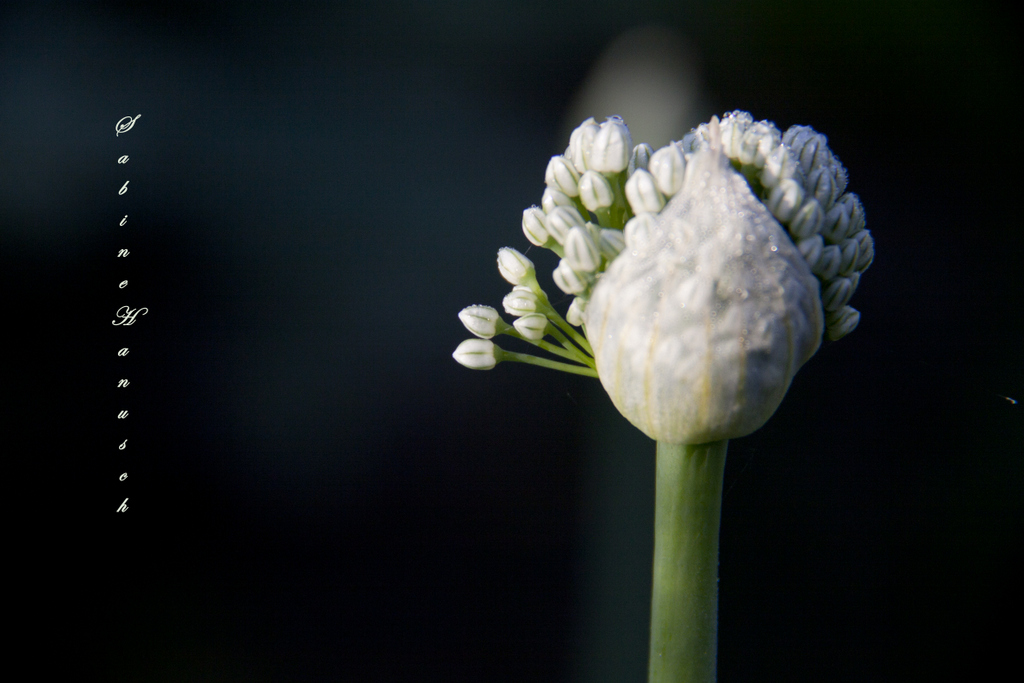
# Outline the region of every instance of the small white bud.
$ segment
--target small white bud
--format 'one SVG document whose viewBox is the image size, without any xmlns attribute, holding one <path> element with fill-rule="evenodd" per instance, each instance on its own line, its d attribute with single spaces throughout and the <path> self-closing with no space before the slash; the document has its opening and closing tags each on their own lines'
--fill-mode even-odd
<svg viewBox="0 0 1024 683">
<path fill-rule="evenodd" d="M 823 248 L 820 260 L 817 265 L 817 268 L 812 270 L 819 278 L 825 281 L 831 280 L 838 274 L 842 256 L 839 246 L 834 245 L 828 245 Z"/>
<path fill-rule="evenodd" d="M 837 277 L 825 288 L 822 294 L 822 299 L 823 307 L 826 312 L 834 311 L 840 309 L 848 303 L 853 293 L 853 285 L 850 279 L 843 277 Z"/>
<path fill-rule="evenodd" d="M 535 279 L 535 267 L 531 260 L 513 248 L 505 247 L 498 251 L 498 264 L 499 272 L 505 280 L 514 285 Z"/>
<path fill-rule="evenodd" d="M 490 341 L 479 339 L 471 339 L 461 342 L 453 354 L 453 358 L 462 365 L 468 368 L 478 370 L 488 370 L 493 368 L 500 359 L 501 350 Z"/>
<path fill-rule="evenodd" d="M 601 124 L 586 159 L 587 168 L 606 173 L 617 173 L 627 169 L 633 145 L 629 131 L 620 117 L 611 117 Z"/>
<path fill-rule="evenodd" d="M 553 238 L 560 244 L 564 244 L 569 231 L 574 227 L 583 226 L 585 222 L 583 218 L 574 207 L 568 207 L 560 206 L 547 213 L 545 224 L 547 228 L 549 235 Z"/>
<path fill-rule="evenodd" d="M 585 172 L 581 177 L 578 185 L 580 199 L 585 208 L 596 213 L 599 209 L 611 207 L 615 198 L 614 191 L 610 183 L 603 174 L 591 170 Z"/>
<path fill-rule="evenodd" d="M 594 140 L 599 130 L 599 126 L 592 117 L 586 120 L 571 133 L 568 152 L 568 156 L 579 173 L 582 173 L 588 169 L 586 159 L 590 152 Z"/>
<path fill-rule="evenodd" d="M 859 242 L 851 238 L 846 238 L 839 246 L 841 254 L 840 264 L 838 274 L 844 277 L 849 277 L 856 269 L 856 265 L 859 259 Z"/>
<path fill-rule="evenodd" d="M 587 301 L 581 297 L 575 297 L 573 301 L 570 305 L 566 315 L 566 320 L 571 324 L 575 326 L 580 326 L 584 324 L 584 315 Z"/>
<path fill-rule="evenodd" d="M 868 230 L 865 229 L 858 232 L 853 238 L 858 241 L 859 249 L 859 254 L 856 266 L 856 271 L 861 272 L 865 271 L 872 263 L 874 255 L 873 239 Z"/>
<path fill-rule="evenodd" d="M 544 338 L 548 325 L 548 319 L 543 314 L 537 313 L 532 313 L 523 316 L 514 321 L 514 328 L 525 338 L 534 341 L 539 341 Z"/>
<path fill-rule="evenodd" d="M 858 325 L 860 318 L 860 312 L 849 306 L 845 306 L 839 310 L 829 313 L 826 317 L 826 335 L 830 340 L 835 341 L 852 332 Z"/>
<path fill-rule="evenodd" d="M 615 229 L 606 228 L 600 231 L 599 248 L 601 254 L 607 262 L 613 261 L 625 247 L 625 243 L 623 231 Z"/>
<path fill-rule="evenodd" d="M 772 189 L 767 202 L 768 209 L 783 223 L 789 223 L 804 201 L 804 191 L 800 184 L 793 179 L 785 179 Z"/>
<path fill-rule="evenodd" d="M 752 124 L 748 130 L 744 133 L 740 141 L 737 156 L 742 164 L 752 165 L 761 169 L 765 164 L 767 157 L 781 143 L 781 134 L 775 126 L 765 121 L 761 121 Z"/>
<path fill-rule="evenodd" d="M 549 188 L 560 191 L 571 197 L 577 196 L 578 192 L 577 184 L 579 179 L 579 175 L 572 163 L 563 156 L 559 155 L 551 158 L 547 167 L 545 175 L 545 182 Z"/>
<path fill-rule="evenodd" d="M 816 272 L 821 260 L 824 247 L 824 243 L 823 238 L 819 235 L 814 235 L 797 243 L 797 248 L 803 256 L 805 260 L 812 272 Z"/>
<path fill-rule="evenodd" d="M 601 257 L 599 247 L 586 227 L 577 226 L 570 229 L 565 242 L 565 260 L 573 270 L 582 273 L 592 273 L 597 270 L 600 265 Z"/>
<path fill-rule="evenodd" d="M 648 169 L 654 178 L 658 188 L 665 196 L 671 196 L 677 193 L 682 185 L 686 162 L 682 150 L 678 144 L 672 143 L 655 152 L 651 159 Z"/>
<path fill-rule="evenodd" d="M 798 160 L 805 176 L 809 176 L 817 167 L 832 165 L 833 161 L 831 153 L 827 145 L 827 138 L 808 126 L 797 125 L 789 128 L 783 136 L 783 142 L 790 147 Z"/>
<path fill-rule="evenodd" d="M 528 287 L 520 285 L 513 288 L 511 292 L 504 297 L 503 302 L 503 306 L 506 313 L 516 317 L 520 317 L 532 313 L 537 312 L 539 301 L 539 297 Z"/>
<path fill-rule="evenodd" d="M 467 330 L 478 337 L 485 339 L 491 339 L 497 332 L 497 325 L 500 320 L 498 312 L 490 306 L 477 305 L 464 308 L 458 315 Z"/>
<path fill-rule="evenodd" d="M 536 246 L 543 246 L 549 240 L 549 235 L 545 225 L 545 215 L 543 211 L 537 207 L 532 207 L 524 210 L 522 223 L 523 231 L 528 240 Z"/>
<path fill-rule="evenodd" d="M 821 232 L 825 239 L 831 243 L 837 244 L 864 228 L 864 213 L 858 197 L 851 193 L 846 193 L 827 211 Z"/>
<path fill-rule="evenodd" d="M 799 163 L 792 151 L 783 143 L 769 153 L 765 160 L 764 167 L 760 175 L 760 179 L 763 186 L 768 189 L 775 188 L 782 180 L 794 178 L 800 175 Z"/>
<path fill-rule="evenodd" d="M 824 220 L 824 213 L 820 204 L 816 199 L 811 198 L 804 204 L 796 214 L 789 226 L 789 231 L 794 240 L 798 242 L 818 233 Z"/>
<path fill-rule="evenodd" d="M 723 116 L 719 124 L 721 147 L 724 153 L 730 158 L 739 158 L 741 150 L 741 143 L 745 134 L 754 123 L 752 115 L 745 111 L 737 110 Z"/>
<path fill-rule="evenodd" d="M 831 168 L 823 166 L 812 171 L 808 177 L 806 185 L 807 191 L 824 207 L 830 207 L 835 199 L 835 183 Z"/>
<path fill-rule="evenodd" d="M 626 223 L 623 231 L 623 235 L 625 243 L 629 248 L 634 250 L 642 248 L 650 239 L 654 232 L 656 221 L 656 215 L 652 213 L 640 213 L 635 216 Z"/>
<path fill-rule="evenodd" d="M 546 187 L 543 193 L 541 205 L 545 212 L 549 213 L 559 206 L 565 206 L 575 208 L 575 203 L 573 199 L 561 191 Z"/>
<path fill-rule="evenodd" d="M 556 285 L 564 292 L 568 294 L 579 294 L 587 290 L 593 279 L 585 274 L 574 271 L 565 259 L 561 259 L 558 266 L 553 273 L 553 279 Z"/>
<path fill-rule="evenodd" d="M 648 171 L 637 170 L 628 180 L 625 186 L 625 194 L 635 214 L 646 212 L 655 213 L 659 212 L 665 204 L 665 199 L 659 190 L 652 175 Z"/>
<path fill-rule="evenodd" d="M 643 169 L 648 170 L 652 154 L 652 149 L 647 143 L 642 143 L 634 147 L 627 169 L 627 175 L 632 175 L 638 169 Z"/>
</svg>

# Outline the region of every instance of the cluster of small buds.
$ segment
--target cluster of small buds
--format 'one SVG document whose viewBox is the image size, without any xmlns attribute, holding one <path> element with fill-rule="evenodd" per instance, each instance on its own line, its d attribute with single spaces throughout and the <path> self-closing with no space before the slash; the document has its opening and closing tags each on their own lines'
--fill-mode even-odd
<svg viewBox="0 0 1024 683">
<path fill-rule="evenodd" d="M 625 249 L 634 252 L 659 228 L 662 210 L 684 188 L 692 156 L 712 145 L 711 123 L 700 125 L 681 139 L 655 151 L 647 144 L 634 145 L 629 130 L 618 116 L 599 124 L 590 117 L 572 132 L 566 152 L 551 158 L 544 173 L 545 187 L 540 204 L 523 211 L 522 230 L 530 244 L 552 250 L 561 258 L 551 277 L 557 288 L 574 297 L 563 320 L 537 282 L 534 264 L 516 249 L 504 248 L 498 252 L 499 272 L 514 288 L 504 299 L 504 311 L 517 319 L 510 326 L 494 308 L 470 306 L 459 315 L 466 327 L 480 339 L 465 341 L 455 353 L 456 360 L 470 368 L 489 369 L 502 360 L 518 360 L 595 376 L 593 353 L 586 337 L 572 328 L 586 325 L 588 302 L 606 270 Z M 783 226 L 819 283 L 826 335 L 836 341 L 856 328 L 861 314 L 847 304 L 873 258 L 873 240 L 865 227 L 864 212 L 857 195 L 845 192 L 848 175 L 821 135 L 808 126 L 794 126 L 783 133 L 769 121 L 755 121 L 749 113 L 735 110 L 717 121 L 716 144 L 770 214 Z M 500 350 L 489 339 L 504 333 L 540 347 L 571 362 L 566 364 Z M 552 336 L 561 348 L 545 340 Z"/>
<path fill-rule="evenodd" d="M 514 287 L 503 299 L 504 311 L 515 318 L 510 326 L 493 307 L 482 305 L 467 306 L 458 314 L 466 329 L 479 338 L 463 341 L 452 355 L 456 361 L 470 369 L 489 370 L 503 360 L 513 360 L 595 377 L 596 371 L 590 345 L 551 305 L 547 295 L 537 281 L 534 263 L 516 249 L 507 247 L 499 250 L 497 264 L 500 275 Z M 491 339 L 501 333 L 532 344 L 569 362 L 561 362 L 500 349 Z M 547 341 L 547 336 L 555 339 L 560 346 Z"/>
<path fill-rule="evenodd" d="M 860 313 L 848 305 L 863 272 L 870 266 L 874 256 L 873 239 L 866 228 L 863 208 L 856 194 L 846 192 L 847 172 L 828 146 L 826 137 L 808 126 L 792 126 L 783 134 L 769 121 L 756 122 L 748 112 L 736 111 L 725 115 L 719 124 L 723 151 L 745 177 L 773 215 L 784 227 L 820 282 L 827 337 L 835 341 L 853 331 L 860 319 Z M 709 145 L 708 125 L 704 124 L 682 138 L 681 146 L 688 155 Z"/>
</svg>

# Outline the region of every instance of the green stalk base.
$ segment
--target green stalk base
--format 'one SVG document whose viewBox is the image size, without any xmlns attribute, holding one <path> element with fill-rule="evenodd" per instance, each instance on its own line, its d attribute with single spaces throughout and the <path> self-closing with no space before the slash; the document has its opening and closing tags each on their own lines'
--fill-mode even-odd
<svg viewBox="0 0 1024 683">
<path fill-rule="evenodd" d="M 649 683 L 713 683 L 716 679 L 717 637 L 717 578 L 722 489 L 728 440 L 698 445 L 657 443 L 655 538 L 649 669 Z"/>
</svg>

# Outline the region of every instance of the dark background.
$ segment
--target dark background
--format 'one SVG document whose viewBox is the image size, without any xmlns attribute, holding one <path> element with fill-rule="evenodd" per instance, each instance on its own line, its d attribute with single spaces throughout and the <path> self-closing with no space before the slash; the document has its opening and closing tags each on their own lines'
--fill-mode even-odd
<svg viewBox="0 0 1024 683">
<path fill-rule="evenodd" d="M 425 2 L 271 3 L 6 2 L 0 10 L 0 257 L 11 339 L 4 390 L 8 425 L 9 564 L 17 570 L 11 598 L 30 597 L 31 607 L 14 619 L 26 643 L 46 648 L 38 670 L 61 665 L 103 681 L 644 681 L 655 446 L 619 417 L 596 381 L 511 364 L 480 374 L 455 365 L 450 352 L 467 334 L 455 316 L 468 303 L 498 305 L 507 288 L 493 265 L 498 246 L 528 247 L 519 227 L 522 209 L 539 201 L 546 160 L 566 147 L 565 113 L 594 61 L 624 30 L 651 23 L 677 31 L 694 53 L 711 113 L 741 108 L 785 126 L 806 122 L 829 136 L 866 208 L 878 255 L 852 302 L 864 315 L 856 333 L 821 350 L 799 374 L 777 415 L 761 431 L 730 443 L 722 521 L 719 674 L 720 681 L 984 680 L 1016 657 L 1024 564 L 1024 443 L 1023 398 L 1020 173 L 1021 58 L 1008 7 L 982 2 Z M 109 325 L 123 303 L 151 310 L 130 329 Z M 134 130 L 115 138 L 115 121 L 142 113 Z M 534 253 L 544 279 L 555 262 Z M 131 511 L 113 514 L 126 495 Z"/>
</svg>

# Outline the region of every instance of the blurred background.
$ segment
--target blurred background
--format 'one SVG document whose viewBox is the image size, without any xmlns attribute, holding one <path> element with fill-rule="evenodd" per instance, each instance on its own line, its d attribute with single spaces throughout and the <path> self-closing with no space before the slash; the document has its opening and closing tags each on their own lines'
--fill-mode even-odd
<svg viewBox="0 0 1024 683">
<path fill-rule="evenodd" d="M 720 681 L 976 680 L 1016 661 L 1024 563 L 1024 361 L 1017 144 L 1022 89 L 1020 44 L 1006 4 L 957 0 L 823 3 L 805 1 L 299 2 L 5 2 L 0 10 L 0 272 L 10 297 L 7 328 L 17 344 L 7 363 L 9 558 L 31 607 L 17 618 L 26 641 L 47 646 L 46 668 L 64 664 L 103 681 L 645 681 L 655 446 L 619 416 L 596 381 L 509 363 L 484 374 L 460 368 L 449 354 L 467 334 L 455 315 L 466 304 L 499 305 L 508 288 L 494 266 L 498 247 L 526 248 L 520 212 L 540 200 L 545 166 L 583 117 L 622 114 L 637 140 L 660 146 L 713 115 L 740 108 L 785 127 L 808 123 L 827 135 L 864 204 L 878 255 L 851 303 L 863 313 L 859 330 L 811 359 L 768 426 L 729 445 L 721 534 L 719 674 Z M 111 327 L 114 310 L 126 304 L 150 309 L 132 328 Z M 548 285 L 555 257 L 531 251 Z M 134 130 L 115 137 L 115 122 L 139 114 Z"/>
</svg>

